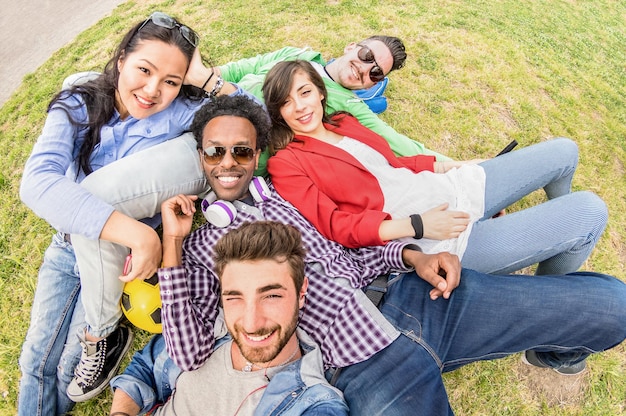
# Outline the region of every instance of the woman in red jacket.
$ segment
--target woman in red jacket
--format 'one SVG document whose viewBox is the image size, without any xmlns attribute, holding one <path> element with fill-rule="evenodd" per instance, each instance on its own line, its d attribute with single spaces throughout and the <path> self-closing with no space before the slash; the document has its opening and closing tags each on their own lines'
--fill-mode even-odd
<svg viewBox="0 0 626 416">
<path fill-rule="evenodd" d="M 268 170 L 277 191 L 301 211 L 326 237 L 349 247 L 380 245 L 392 239 L 411 238 L 425 253 L 450 252 L 459 256 L 466 267 L 489 273 L 508 273 L 539 262 L 537 274 L 561 274 L 576 271 L 587 258 L 605 227 L 607 216 L 606 206 L 599 197 L 589 192 L 570 193 L 572 178 L 576 168 L 578 153 L 576 144 L 568 139 L 555 139 L 488 160 L 437 162 L 432 156 L 396 157 L 384 139 L 362 125 L 351 115 L 343 113 L 327 117 L 324 112 L 326 92 L 321 76 L 307 61 L 290 61 L 277 64 L 267 75 L 263 88 L 264 97 L 273 125 Z M 538 188 L 544 188 L 549 200 L 536 206 L 504 216 L 492 218 L 496 213 Z"/>
</svg>

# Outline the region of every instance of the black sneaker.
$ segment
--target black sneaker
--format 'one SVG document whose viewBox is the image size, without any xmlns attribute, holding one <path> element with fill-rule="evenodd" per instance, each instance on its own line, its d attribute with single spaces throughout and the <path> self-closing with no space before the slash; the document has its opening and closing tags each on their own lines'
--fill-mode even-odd
<svg viewBox="0 0 626 416">
<path fill-rule="evenodd" d="M 74 377 L 67 389 L 67 395 L 73 402 L 83 402 L 95 397 L 107 388 L 109 382 L 116 374 L 124 356 L 131 346 L 133 338 L 133 333 L 128 327 L 120 325 L 115 331 L 105 338 L 96 342 L 87 341 L 84 334 L 79 337 L 82 348 L 81 359 L 75 370 Z"/>
<path fill-rule="evenodd" d="M 549 368 L 553 370 L 562 375 L 568 376 L 581 374 L 585 371 L 586 367 L 586 361 L 584 360 L 580 362 L 570 366 L 563 366 L 556 368 L 543 363 L 537 356 L 535 351 L 527 350 L 522 357 L 522 361 L 526 364 L 534 366 L 541 368 Z"/>
</svg>

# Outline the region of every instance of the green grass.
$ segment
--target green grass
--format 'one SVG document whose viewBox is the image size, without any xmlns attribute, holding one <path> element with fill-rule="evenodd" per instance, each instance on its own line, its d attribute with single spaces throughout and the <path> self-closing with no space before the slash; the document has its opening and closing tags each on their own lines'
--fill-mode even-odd
<svg viewBox="0 0 626 416">
<path fill-rule="evenodd" d="M 156 9 L 176 15 L 202 35 L 200 47 L 204 56 L 216 64 L 277 49 L 285 45 L 310 46 L 323 52 L 326 58 L 339 55 L 347 43 L 377 33 L 396 35 L 405 41 L 409 57 L 406 67 L 392 75 L 389 90 L 390 106 L 382 118 L 398 130 L 450 156 L 461 159 L 492 156 L 514 137 L 524 146 L 555 136 L 568 136 L 580 146 L 580 165 L 574 181 L 574 189 L 589 189 L 599 194 L 610 208 L 609 227 L 584 268 L 612 274 L 625 280 L 626 247 L 626 25 L 626 3 L 618 1 L 602 0 L 577 2 L 552 0 L 518 1 L 409 1 L 340 0 L 314 1 L 263 0 L 254 2 L 238 0 L 193 0 L 185 1 L 128 1 L 55 54 L 25 81 L 0 111 L 0 290 L 0 414 L 15 414 L 19 376 L 17 361 L 27 326 L 39 266 L 53 230 L 19 201 L 18 190 L 23 166 L 43 125 L 47 103 L 60 86 L 64 77 L 77 71 L 101 69 L 124 31 Z M 614 415 L 626 413 L 626 353 L 623 345 L 612 351 L 593 357 L 579 399 L 565 404 L 556 404 L 519 377 L 518 356 L 492 362 L 476 363 L 444 376 L 453 408 L 458 415 Z M 75 408 L 74 415 L 101 415 L 108 412 L 110 393 Z M 537 202 L 541 197 L 534 195 L 520 205 Z M 134 344 L 138 349 L 146 339 L 144 335 Z"/>
</svg>

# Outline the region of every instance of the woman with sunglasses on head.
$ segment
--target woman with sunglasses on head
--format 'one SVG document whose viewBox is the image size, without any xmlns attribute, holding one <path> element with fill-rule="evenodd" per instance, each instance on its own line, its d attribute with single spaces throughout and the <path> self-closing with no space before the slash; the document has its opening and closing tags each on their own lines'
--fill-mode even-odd
<svg viewBox="0 0 626 416">
<path fill-rule="evenodd" d="M 123 211 L 118 210 L 115 190 L 100 177 L 100 183 L 89 183 L 89 174 L 106 166 L 112 173 L 116 161 L 163 142 L 163 153 L 153 163 L 168 164 L 167 142 L 188 131 L 196 110 L 216 95 L 244 93 L 204 65 L 197 47 L 199 38 L 193 30 L 164 13 L 157 12 L 135 25 L 124 37 L 101 75 L 94 79 L 59 92 L 50 103 L 44 128 L 26 165 L 20 190 L 22 200 L 36 213 L 58 230 L 46 252 L 40 271 L 31 316 L 31 321 L 20 359 L 22 375 L 18 406 L 20 415 L 63 414 L 70 410 L 74 402 L 88 400 L 104 390 L 132 342 L 132 331 L 118 324 L 122 314 L 118 303 L 126 280 L 151 277 L 162 260 L 160 240 L 154 229 L 160 222 L 159 216 L 143 220 L 142 201 Z M 195 148 L 195 141 L 191 134 L 175 139 L 185 141 L 198 166 L 173 166 L 171 182 L 179 186 L 166 195 L 151 195 L 162 200 L 179 193 L 200 193 L 206 186 Z M 123 277 L 124 258 L 129 254 L 132 250 L 132 269 Z M 150 183 L 151 177 L 135 178 L 142 183 Z"/>
<path fill-rule="evenodd" d="M 590 192 L 570 193 L 572 179 L 577 163 L 577 146 L 568 139 L 551 140 L 485 161 L 435 162 L 433 156 L 396 157 L 382 138 L 345 113 L 329 117 L 324 114 L 326 91 L 319 75 L 305 60 L 278 63 L 267 75 L 263 88 L 265 102 L 273 125 L 269 151 L 276 154 L 268 160 L 268 170 L 277 191 L 294 205 L 327 237 L 349 247 L 381 245 L 392 239 L 412 238 L 424 253 L 452 252 L 461 259 L 465 267 L 488 273 L 509 273 L 539 262 L 537 274 L 563 274 L 575 271 L 583 264 L 603 231 L 607 220 L 607 210 L 602 200 Z M 542 204 L 504 216 L 491 218 L 500 211 L 538 188 L 544 188 L 549 200 Z M 451 291 L 449 287 L 444 293 L 436 294 L 448 297 Z"/>
</svg>

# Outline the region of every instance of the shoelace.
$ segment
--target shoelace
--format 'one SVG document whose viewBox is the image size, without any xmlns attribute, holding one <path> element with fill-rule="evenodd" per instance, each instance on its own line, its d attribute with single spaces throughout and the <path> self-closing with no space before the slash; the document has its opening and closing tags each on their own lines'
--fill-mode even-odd
<svg viewBox="0 0 626 416">
<path fill-rule="evenodd" d="M 78 384 L 84 386 L 91 386 L 101 373 L 105 362 L 107 347 L 106 338 L 95 343 L 96 351 L 93 355 L 88 355 L 88 343 L 86 342 L 82 345 L 83 351 L 81 358 L 81 360 L 75 370 L 75 377 Z M 100 347 L 98 350 L 98 343 Z"/>
</svg>

